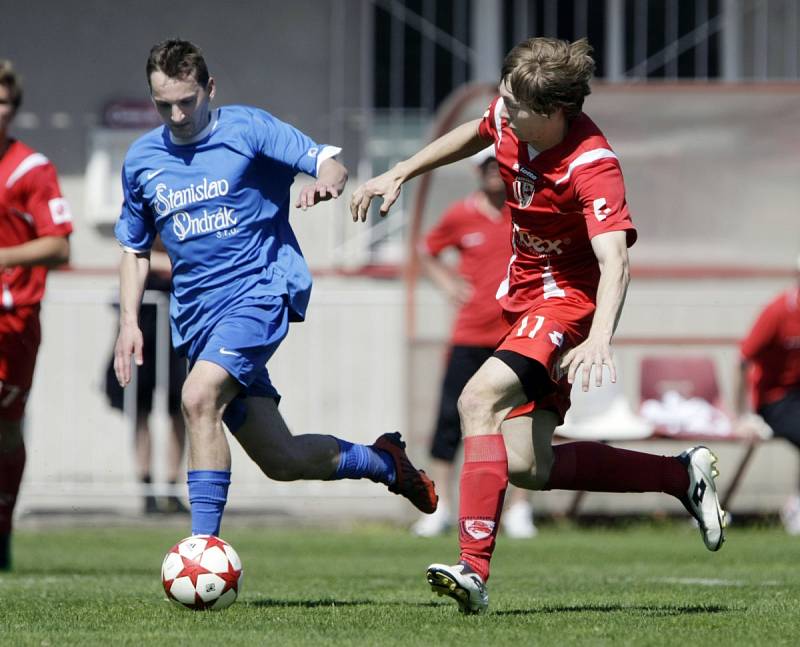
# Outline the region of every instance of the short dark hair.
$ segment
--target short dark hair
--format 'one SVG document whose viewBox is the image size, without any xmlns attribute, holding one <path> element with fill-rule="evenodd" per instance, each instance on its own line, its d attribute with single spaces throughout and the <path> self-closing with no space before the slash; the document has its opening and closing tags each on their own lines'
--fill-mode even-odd
<svg viewBox="0 0 800 647">
<path fill-rule="evenodd" d="M 535 112 L 549 116 L 562 107 L 566 116 L 571 119 L 581 113 L 584 98 L 592 92 L 589 84 L 596 64 L 592 57 L 592 48 L 584 37 L 574 42 L 543 37 L 529 39 L 517 45 L 506 56 L 502 66 L 501 81 L 506 81 L 516 100 L 532 108 Z"/>
<path fill-rule="evenodd" d="M 204 88 L 208 85 L 209 75 L 207 66 L 200 48 L 188 41 L 175 38 L 166 40 L 152 47 L 147 61 L 146 70 L 148 85 L 151 85 L 151 76 L 154 71 L 160 71 L 168 77 L 182 79 L 193 77 Z"/>
<path fill-rule="evenodd" d="M 0 85 L 4 85 L 9 91 L 11 103 L 15 112 L 20 106 L 22 102 L 23 91 L 22 90 L 21 79 L 14 69 L 10 60 L 0 59 Z"/>
</svg>

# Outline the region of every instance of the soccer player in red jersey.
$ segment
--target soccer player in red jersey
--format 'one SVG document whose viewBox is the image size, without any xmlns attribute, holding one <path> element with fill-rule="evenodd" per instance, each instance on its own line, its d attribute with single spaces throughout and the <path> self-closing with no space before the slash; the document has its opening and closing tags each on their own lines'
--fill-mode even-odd
<svg viewBox="0 0 800 647">
<path fill-rule="evenodd" d="M 469 160 L 476 165 L 479 181 L 478 189 L 465 198 L 450 205 L 435 225 L 426 235 L 418 251 L 421 265 L 433 282 L 458 309 L 452 328 L 436 423 L 430 447 L 430 475 L 438 485 L 440 500 L 436 511 L 431 515 L 422 515 L 412 528 L 414 535 L 427 537 L 442 534 L 450 524 L 451 505 L 449 500 L 454 477 L 454 461 L 461 439 L 457 400 L 464 386 L 481 365 L 490 357 L 507 330 L 496 295 L 498 285 L 506 273 L 511 252 L 511 214 L 506 202 L 505 188 L 493 147 L 489 147 Z M 506 536 L 528 539 L 536 534 L 528 492 L 516 488 L 511 491 L 509 504 L 502 518 Z M 459 264 L 454 268 L 439 257 L 446 250 L 457 250 Z"/>
<path fill-rule="evenodd" d="M 742 430 L 755 427 L 756 432 L 765 422 L 776 437 L 784 438 L 800 450 L 800 258 L 798 258 L 798 283 L 774 297 L 760 313 L 752 328 L 740 344 L 740 363 L 736 381 L 736 412 L 739 417 L 739 426 Z M 780 513 L 785 528 L 791 535 L 800 535 L 800 491 L 789 498 Z M 753 420 L 747 396 L 749 384 L 753 411 L 762 419 Z"/>
<path fill-rule="evenodd" d="M 706 447 L 694 447 L 675 458 L 617 449 L 601 443 L 579 442 L 552 446 L 552 436 L 569 406 L 570 385 L 577 378 L 586 391 L 592 382 L 601 387 L 605 366 L 613 382 L 617 378 L 609 346 L 622 309 L 629 278 L 628 248 L 637 238 L 628 210 L 619 160 L 596 125 L 581 110 L 595 65 L 585 38 L 572 43 L 549 38 L 531 38 L 512 49 L 503 62 L 498 96 L 482 118 L 463 124 L 354 191 L 351 203 L 352 218 L 364 220 L 372 199 L 382 197 L 381 213 L 388 213 L 405 181 L 439 166 L 461 159 L 494 142 L 513 222 L 513 256 L 498 295 L 509 329 L 492 357 L 485 362 L 462 391 L 458 404 L 465 445 L 459 512 L 460 559 L 457 565 L 431 564 L 426 576 L 434 591 L 454 597 L 464 613 L 480 613 L 488 607 L 487 578 L 505 491 L 509 481 L 522 488 L 620 492 L 665 492 L 676 496 L 697 520 L 707 549 L 718 550 L 724 541 L 724 514 L 719 506 L 714 480 L 716 459 Z"/>
<path fill-rule="evenodd" d="M 45 156 L 9 136 L 8 129 L 22 101 L 22 87 L 10 61 L 0 61 L 0 570 L 10 569 L 10 540 L 13 512 L 25 463 L 25 449 L 22 433 L 22 422 L 25 404 L 31 385 L 40 338 L 39 305 L 43 295 L 48 267 L 68 262 L 70 249 L 68 238 L 72 230 L 70 207 L 61 194 L 55 168 Z"/>
</svg>

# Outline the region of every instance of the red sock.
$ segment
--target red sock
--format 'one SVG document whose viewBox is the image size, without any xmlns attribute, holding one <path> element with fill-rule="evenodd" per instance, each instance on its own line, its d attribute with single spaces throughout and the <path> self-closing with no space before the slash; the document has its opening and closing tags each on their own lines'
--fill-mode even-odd
<svg viewBox="0 0 800 647">
<path fill-rule="evenodd" d="M 10 533 L 13 512 L 21 481 L 25 463 L 26 454 L 24 444 L 8 452 L 0 452 L 0 533 Z"/>
<path fill-rule="evenodd" d="M 598 442 L 574 442 L 554 446 L 554 464 L 545 489 L 557 489 L 602 492 L 664 492 L 677 497 L 685 496 L 689 485 L 687 469 L 677 458 L 615 448 Z"/>
<path fill-rule="evenodd" d="M 489 564 L 494 548 L 505 493 L 508 483 L 508 464 L 504 441 L 501 434 L 464 438 L 464 462 L 460 482 L 459 534 L 460 559 L 465 562 L 486 581 L 489 576 Z"/>
</svg>

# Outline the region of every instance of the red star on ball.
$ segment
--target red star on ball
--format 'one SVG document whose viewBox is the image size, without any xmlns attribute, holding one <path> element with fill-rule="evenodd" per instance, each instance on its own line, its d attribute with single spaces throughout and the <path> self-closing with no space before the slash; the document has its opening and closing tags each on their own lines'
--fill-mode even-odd
<svg viewBox="0 0 800 647">
<path fill-rule="evenodd" d="M 233 565 L 228 560 L 228 568 L 227 572 L 220 572 L 215 574 L 225 582 L 224 587 L 220 594 L 220 596 L 232 589 L 238 593 L 238 581 L 241 575 L 241 569 L 235 569 Z"/>
<path fill-rule="evenodd" d="M 189 577 L 194 587 L 197 586 L 197 579 L 200 574 L 207 574 L 212 573 L 198 562 L 187 558 L 181 555 L 181 557 L 184 567 L 175 577 L 175 579 L 182 577 Z"/>
</svg>

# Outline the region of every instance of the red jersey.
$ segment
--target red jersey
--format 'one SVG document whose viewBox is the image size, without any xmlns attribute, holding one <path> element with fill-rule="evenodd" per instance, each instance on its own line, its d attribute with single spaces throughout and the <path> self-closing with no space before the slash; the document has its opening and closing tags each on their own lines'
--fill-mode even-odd
<svg viewBox="0 0 800 647">
<path fill-rule="evenodd" d="M 767 305 L 740 346 L 742 358 L 751 362 L 751 378 L 753 403 L 756 410 L 766 405 L 782 399 L 788 391 L 800 388 L 800 288 L 796 287 L 780 294 Z"/>
<path fill-rule="evenodd" d="M 458 273 L 473 289 L 470 300 L 461 306 L 454 323 L 451 338 L 451 345 L 494 347 L 506 333 L 507 325 L 502 318 L 502 310 L 496 299 L 497 290 L 506 273 L 511 252 L 510 236 L 511 232 L 511 217 L 508 208 L 502 209 L 499 215 L 482 212 L 476 194 L 450 206 L 436 226 L 425 237 L 425 248 L 430 255 L 437 256 L 448 247 L 456 248 L 460 255 Z"/>
<path fill-rule="evenodd" d="M 497 297 L 510 317 L 528 310 L 532 304 L 542 299 L 561 298 L 594 302 L 600 275 L 599 266 L 590 242 L 597 234 L 625 230 L 629 247 L 635 242 L 636 233 L 628 212 L 620 163 L 599 128 L 583 113 L 571 121 L 565 139 L 553 148 L 540 152 L 516 137 L 503 113 L 503 98 L 497 98 L 490 106 L 479 125 L 479 134 L 483 139 L 494 139 L 496 155 L 505 184 L 513 221 L 512 254 L 507 277 Z"/>
<path fill-rule="evenodd" d="M 55 168 L 46 157 L 18 141 L 13 141 L 0 160 L 0 246 L 7 247 L 18 245 L 45 236 L 66 236 L 72 232 L 71 213 L 68 204 L 61 194 Z M 28 267 L 14 267 L 0 270 L 0 309 L 10 310 L 16 307 L 38 304 L 43 297 L 47 268 L 40 266 Z"/>
</svg>

